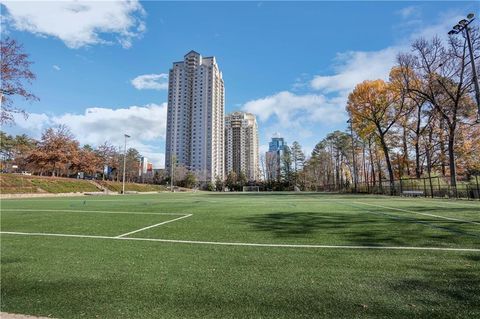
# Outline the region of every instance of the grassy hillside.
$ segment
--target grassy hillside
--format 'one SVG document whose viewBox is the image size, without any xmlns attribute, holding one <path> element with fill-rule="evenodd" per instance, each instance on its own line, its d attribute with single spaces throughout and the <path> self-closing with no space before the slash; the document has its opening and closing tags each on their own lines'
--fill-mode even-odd
<svg viewBox="0 0 480 319">
<path fill-rule="evenodd" d="M 100 191 L 97 187 L 88 181 L 75 179 L 52 177 L 29 176 L 10 174 L 0 174 L 0 187 L 1 193 L 6 194 L 37 193 L 59 193 L 82 192 L 91 192 Z"/>
<path fill-rule="evenodd" d="M 36 176 L 30 176 L 11 174 L 0 174 L 0 189 L 2 194 L 43 193 L 63 193 L 86 192 L 97 192 L 102 190 L 89 181 L 85 180 L 58 177 Z M 126 191 L 148 192 L 155 191 L 162 191 L 166 190 L 165 186 L 157 185 L 130 183 L 126 183 Z M 111 191 L 120 192 L 122 189 L 122 182 L 104 181 L 94 181 Z"/>
<path fill-rule="evenodd" d="M 165 186 L 159 185 L 146 184 L 130 183 L 126 183 L 125 186 L 125 190 L 128 191 L 146 192 L 157 191 L 164 191 L 166 190 Z M 99 184 L 105 187 L 109 190 L 118 192 L 122 191 L 122 184 L 121 182 L 109 181 L 95 181 Z"/>
</svg>

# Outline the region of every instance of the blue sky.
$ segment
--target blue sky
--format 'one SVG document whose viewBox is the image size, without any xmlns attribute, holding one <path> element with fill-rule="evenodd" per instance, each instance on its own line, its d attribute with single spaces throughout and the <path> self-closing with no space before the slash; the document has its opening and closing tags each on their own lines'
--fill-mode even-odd
<svg viewBox="0 0 480 319">
<path fill-rule="evenodd" d="M 154 162 L 156 167 L 163 167 L 166 109 L 166 75 L 173 61 L 182 60 L 184 54 L 193 49 L 205 56 L 215 55 L 223 74 L 226 90 L 226 111 L 244 110 L 256 113 L 259 126 L 260 142 L 263 152 L 271 136 L 278 131 L 290 144 L 295 140 L 299 141 L 307 152 L 330 131 L 346 128 L 345 102 L 348 94 L 358 82 L 368 79 L 386 78 L 398 52 L 408 50 L 409 42 L 418 37 L 445 36 L 451 26 L 468 13 L 478 11 L 478 2 L 407 2 L 403 1 L 341 2 L 144 2 L 128 1 L 78 2 L 62 1 L 45 3 L 40 1 L 27 2 L 1 1 L 2 5 L 2 37 L 9 36 L 21 42 L 35 64 L 31 67 L 38 77 L 30 88 L 41 100 L 35 103 L 15 102 L 31 113 L 28 119 L 17 118 L 17 125 L 1 128 L 12 134 L 25 133 L 38 138 L 42 130 L 52 125 L 67 124 L 81 143 L 97 145 L 107 140 L 116 145 L 121 145 L 124 131 L 133 136 L 129 143 Z"/>
</svg>

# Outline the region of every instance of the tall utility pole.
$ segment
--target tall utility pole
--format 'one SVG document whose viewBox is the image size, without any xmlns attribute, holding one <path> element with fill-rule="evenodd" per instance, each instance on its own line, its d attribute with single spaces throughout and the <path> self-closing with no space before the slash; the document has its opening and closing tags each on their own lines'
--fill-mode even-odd
<svg viewBox="0 0 480 319">
<path fill-rule="evenodd" d="M 477 106 L 478 113 L 477 114 L 477 123 L 480 123 L 480 91 L 478 79 L 476 70 L 474 54 L 471 41 L 470 34 L 470 29 L 469 24 L 474 21 L 474 15 L 475 14 L 471 13 L 467 15 L 467 19 L 463 19 L 458 22 L 458 24 L 453 27 L 448 33 L 450 35 L 457 34 L 465 30 L 466 39 L 468 44 L 470 59 L 471 60 L 472 74 L 474 85 L 475 91 L 475 95 Z"/>
<path fill-rule="evenodd" d="M 350 124 L 351 137 L 352 143 L 352 157 L 353 173 L 354 191 L 356 194 L 357 192 L 357 177 L 356 166 L 355 149 L 355 145 L 353 133 L 353 124 L 351 119 L 350 119 L 346 122 Z"/>
<path fill-rule="evenodd" d="M 126 152 L 127 138 L 130 138 L 130 136 L 126 134 L 124 134 L 125 141 L 124 144 L 124 153 L 123 170 L 123 175 L 122 190 L 122 194 L 125 194 L 125 182 L 126 164 Z"/>
</svg>

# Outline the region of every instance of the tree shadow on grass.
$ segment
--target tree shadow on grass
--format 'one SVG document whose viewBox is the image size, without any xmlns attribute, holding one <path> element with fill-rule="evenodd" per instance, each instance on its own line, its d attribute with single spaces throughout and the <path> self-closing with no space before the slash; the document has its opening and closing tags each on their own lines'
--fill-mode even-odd
<svg viewBox="0 0 480 319">
<path fill-rule="evenodd" d="M 427 219 L 414 218 L 392 215 L 385 213 L 371 213 L 366 216 L 362 214 L 356 215 L 324 215 L 313 212 L 275 212 L 271 213 L 251 216 L 240 219 L 241 223 L 246 224 L 255 231 L 270 233 L 279 238 L 311 238 L 317 233 L 323 235 L 323 242 L 320 236 L 318 244 L 325 243 L 325 236 L 334 236 L 335 244 L 346 245 L 375 246 L 420 246 L 433 245 L 441 247 L 447 245 L 457 244 L 470 246 L 474 243 L 480 243 L 480 237 L 476 234 L 463 231 L 454 226 L 441 226 Z"/>
<path fill-rule="evenodd" d="M 460 304 L 471 313 L 475 312 L 480 314 L 480 276 L 478 276 L 478 266 L 476 270 L 474 263 L 478 262 L 480 255 L 466 255 L 458 258 L 458 266 L 454 265 L 439 268 L 436 263 L 413 266 L 410 268 L 423 275 L 413 278 L 406 278 L 392 283 L 390 288 L 394 291 L 400 291 L 404 294 L 410 295 L 414 302 L 432 307 L 436 303 L 443 301 L 449 304 Z"/>
<path fill-rule="evenodd" d="M 318 214 L 307 212 L 298 212 L 294 213 L 282 212 L 276 212 L 278 213 L 273 213 L 258 215 L 246 218 L 242 220 L 258 231 L 272 232 L 279 237 L 308 235 L 321 228 L 324 227 L 327 220 Z"/>
</svg>

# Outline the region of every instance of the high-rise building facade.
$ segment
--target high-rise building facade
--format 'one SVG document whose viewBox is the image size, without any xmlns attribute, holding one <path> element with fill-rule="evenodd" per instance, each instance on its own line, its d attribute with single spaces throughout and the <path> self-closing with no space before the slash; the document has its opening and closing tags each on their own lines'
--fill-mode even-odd
<svg viewBox="0 0 480 319">
<path fill-rule="evenodd" d="M 169 171 L 174 160 L 176 165 L 180 165 L 195 173 L 200 182 L 213 181 L 218 177 L 224 180 L 224 84 L 221 73 L 214 57 L 203 57 L 195 51 L 191 51 L 184 56 L 184 61 L 175 62 L 169 72 L 168 106 L 166 144 L 166 159 L 165 168 Z"/>
<path fill-rule="evenodd" d="M 283 138 L 278 136 L 274 136 L 269 144 L 269 149 L 266 153 L 265 160 L 266 178 L 270 181 L 277 180 L 280 178 L 282 162 L 282 158 L 285 149 L 287 145 Z"/>
<path fill-rule="evenodd" d="M 250 113 L 240 112 L 235 112 L 225 116 L 225 165 L 226 173 L 233 171 L 238 175 L 243 171 L 248 181 L 256 181 L 259 177 L 259 158 L 258 131 L 256 119 L 254 115 Z"/>
</svg>

